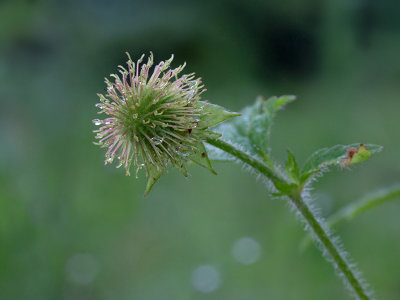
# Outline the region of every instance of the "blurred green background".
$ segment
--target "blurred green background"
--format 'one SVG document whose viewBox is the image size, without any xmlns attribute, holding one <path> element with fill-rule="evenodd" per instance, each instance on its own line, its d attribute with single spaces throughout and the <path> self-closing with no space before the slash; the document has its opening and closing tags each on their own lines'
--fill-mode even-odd
<svg viewBox="0 0 400 300">
<path fill-rule="evenodd" d="M 202 97 L 235 111 L 251 104 L 257 95 L 295 94 L 299 99 L 278 115 L 273 132 L 273 154 L 277 160 L 285 160 L 287 147 L 292 150 L 301 163 L 317 148 L 356 142 L 376 143 L 385 146 L 385 150 L 364 165 L 325 176 L 315 186 L 315 203 L 326 216 L 368 192 L 400 182 L 399 140 L 400 84 L 400 2 L 396 0 L 378 1 L 367 0 L 245 1 L 162 1 L 48 0 L 14 1 L 1 0 L 0 5 L 0 300 L 33 299 L 283 299 L 350 299 L 340 281 L 314 246 L 300 252 L 299 245 L 304 236 L 303 227 L 289 210 L 286 203 L 269 197 L 263 184 L 238 165 L 215 163 L 218 177 L 199 167 L 191 167 L 189 180 L 184 178 L 174 170 L 162 177 L 148 197 L 143 197 L 145 178 L 126 177 L 123 170 L 103 165 L 104 151 L 93 145 L 92 119 L 96 118 L 97 93 L 105 90 L 103 78 L 116 71 L 116 66 L 126 61 L 125 51 L 129 51 L 134 59 L 153 50 L 157 62 L 175 54 L 175 65 L 187 62 L 186 72 L 195 72 L 202 77 L 208 90 Z M 350 223 L 343 223 L 336 229 L 347 249 L 374 288 L 379 299 L 400 299 L 400 201 L 394 201 L 367 213 Z"/>
</svg>

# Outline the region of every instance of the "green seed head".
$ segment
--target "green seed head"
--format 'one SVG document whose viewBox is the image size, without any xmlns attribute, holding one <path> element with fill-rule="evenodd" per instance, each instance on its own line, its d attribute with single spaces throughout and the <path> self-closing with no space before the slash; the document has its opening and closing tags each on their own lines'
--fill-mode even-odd
<svg viewBox="0 0 400 300">
<path fill-rule="evenodd" d="M 125 166 L 126 174 L 130 176 L 130 169 L 133 165 L 136 175 L 140 169 L 145 168 L 148 179 L 147 192 L 169 164 L 181 170 L 187 177 L 185 162 L 202 158 L 201 165 L 211 168 L 202 142 L 214 133 L 204 130 L 208 127 L 222 121 L 209 122 L 216 106 L 200 101 L 200 96 L 205 90 L 200 78 L 195 78 L 194 73 L 190 74 L 180 75 L 185 65 L 180 66 L 174 69 L 169 68 L 173 58 L 161 62 L 153 68 L 153 54 L 151 53 L 146 63 L 142 64 L 143 56 L 135 63 L 128 54 L 127 68 L 119 66 L 120 75 L 111 74 L 112 81 L 106 78 L 107 94 L 98 94 L 101 102 L 95 105 L 100 109 L 99 114 L 104 114 L 106 118 L 93 120 L 94 124 L 99 127 L 95 132 L 98 146 L 107 149 L 105 156 L 105 164 L 111 163 L 115 160 L 119 161 L 117 167 Z M 229 113 L 224 111 L 226 116 L 224 120 L 228 118 Z"/>
</svg>

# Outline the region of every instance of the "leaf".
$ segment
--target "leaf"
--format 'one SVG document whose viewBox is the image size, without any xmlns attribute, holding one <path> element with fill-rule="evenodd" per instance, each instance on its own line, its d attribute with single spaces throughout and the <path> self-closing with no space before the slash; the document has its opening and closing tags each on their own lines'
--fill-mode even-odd
<svg viewBox="0 0 400 300">
<path fill-rule="evenodd" d="M 276 111 L 282 108 L 287 104 L 295 100 L 295 96 L 282 96 L 280 97 L 272 97 L 266 100 L 262 97 L 258 97 L 253 105 L 245 108 L 241 111 L 241 117 L 223 123 L 212 129 L 215 131 L 222 134 L 222 138 L 244 151 L 265 161 L 265 162 L 269 161 L 270 145 L 270 131 Z M 210 159 L 215 160 L 234 160 L 231 156 L 225 154 L 211 146 L 207 145 Z"/>
<path fill-rule="evenodd" d="M 197 146 L 198 151 L 194 154 L 188 158 L 197 164 L 208 169 L 214 174 L 216 175 L 217 174 L 214 170 L 211 165 L 211 163 L 208 157 L 207 151 L 202 141 Z"/>
<path fill-rule="evenodd" d="M 306 162 L 301 173 L 301 177 L 300 181 L 304 183 L 311 177 L 315 174 L 331 167 L 338 166 L 343 167 L 359 163 L 364 161 L 369 158 L 373 154 L 382 151 L 383 147 L 378 145 L 370 144 L 352 144 L 348 145 L 338 145 L 328 148 L 324 148 L 319 150 L 312 154 Z"/>
<path fill-rule="evenodd" d="M 210 145 L 209 144 L 205 144 L 206 149 L 210 160 L 219 161 L 234 161 L 235 159 L 235 157 L 220 149 Z"/>
<path fill-rule="evenodd" d="M 274 184 L 276 188 L 280 193 L 275 193 L 274 196 L 278 196 L 291 195 L 298 187 L 298 185 L 293 183 L 288 184 L 283 182 L 275 182 Z"/>
<path fill-rule="evenodd" d="M 201 129 L 205 129 L 218 124 L 224 121 L 236 116 L 241 116 L 239 115 L 241 114 L 228 111 L 224 108 L 220 106 L 202 101 L 198 101 L 195 105 L 199 108 L 202 108 L 202 116 L 200 116 L 200 120 L 197 128 Z"/>
<path fill-rule="evenodd" d="M 285 165 L 286 172 L 289 180 L 294 183 L 297 184 L 299 183 L 299 176 L 300 178 L 299 169 L 297 163 L 293 154 L 288 150 L 288 160 L 286 164 Z"/>
<path fill-rule="evenodd" d="M 346 159 L 343 163 L 346 165 L 359 163 L 364 161 L 369 158 L 372 154 L 373 153 L 362 144 L 360 144 L 360 146 L 358 150 L 356 149 L 350 152 L 348 150 Z"/>
<path fill-rule="evenodd" d="M 147 184 L 144 196 L 148 195 L 148 194 L 157 180 L 160 178 L 163 173 L 163 170 L 156 167 L 152 165 L 148 165 L 146 166 L 147 180 Z"/>
</svg>

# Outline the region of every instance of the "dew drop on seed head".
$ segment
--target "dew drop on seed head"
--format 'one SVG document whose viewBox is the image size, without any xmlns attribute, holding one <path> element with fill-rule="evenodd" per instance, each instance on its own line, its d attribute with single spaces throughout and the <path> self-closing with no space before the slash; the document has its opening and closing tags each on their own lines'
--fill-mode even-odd
<svg viewBox="0 0 400 300">
<path fill-rule="evenodd" d="M 164 140 L 163 138 L 158 138 L 154 137 L 150 139 L 155 143 L 153 144 L 157 145 L 161 144 Z"/>
<path fill-rule="evenodd" d="M 174 150 L 175 153 L 182 157 L 186 157 L 190 155 L 188 153 L 184 153 L 177 150 Z"/>
<path fill-rule="evenodd" d="M 91 122 L 95 123 L 93 124 L 97 126 L 102 124 L 102 121 L 98 119 L 95 119 Z"/>
</svg>

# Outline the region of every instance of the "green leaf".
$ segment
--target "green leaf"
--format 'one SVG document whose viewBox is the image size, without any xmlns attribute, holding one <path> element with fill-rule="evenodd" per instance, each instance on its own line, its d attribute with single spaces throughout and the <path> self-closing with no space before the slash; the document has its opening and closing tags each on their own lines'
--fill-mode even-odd
<svg viewBox="0 0 400 300">
<path fill-rule="evenodd" d="M 296 96 L 292 95 L 283 95 L 285 96 L 276 97 L 276 96 L 269 98 L 265 104 L 266 107 L 265 110 L 273 114 L 277 111 L 283 108 L 287 104 L 294 101 L 296 98 Z"/>
<path fill-rule="evenodd" d="M 286 184 L 288 183 L 280 182 L 275 182 L 274 184 L 277 189 L 280 193 L 275 193 L 274 196 L 276 196 L 291 195 L 298 187 L 298 185 L 294 183 Z"/>
<path fill-rule="evenodd" d="M 299 184 L 299 176 L 300 178 L 299 169 L 297 163 L 293 154 L 288 150 L 288 160 L 285 165 L 285 167 L 288 178 L 292 183 Z"/>
<path fill-rule="evenodd" d="M 330 167 L 338 166 L 343 167 L 359 163 L 364 161 L 369 158 L 373 154 L 379 152 L 384 148 L 378 145 L 370 144 L 351 144 L 349 145 L 338 145 L 328 148 L 324 148 L 319 150 L 312 154 L 306 162 L 301 173 L 301 182 L 304 183 L 311 177 L 316 174 Z"/>
<path fill-rule="evenodd" d="M 224 121 L 236 116 L 241 116 L 239 115 L 241 114 L 228 111 L 224 108 L 220 106 L 202 101 L 198 101 L 195 105 L 203 110 L 203 113 L 198 124 L 197 128 L 201 129 L 205 129 L 218 124 Z"/>
<path fill-rule="evenodd" d="M 211 165 L 211 163 L 208 157 L 207 151 L 202 141 L 196 146 L 198 150 L 195 154 L 194 154 L 189 157 L 189 159 L 193 161 L 195 163 L 210 170 L 212 173 L 216 175 L 217 174 L 214 170 Z"/>
<path fill-rule="evenodd" d="M 283 96 L 279 97 L 272 97 L 266 100 L 262 97 L 258 97 L 253 105 L 245 108 L 241 111 L 241 117 L 223 123 L 212 129 L 215 131 L 222 134 L 223 139 L 237 146 L 251 155 L 260 158 L 266 162 L 271 160 L 269 159 L 270 149 L 270 131 L 276 112 L 287 104 L 295 100 L 295 96 Z M 222 154 L 222 151 L 213 149 L 214 147 L 207 145 L 210 159 L 215 160 L 233 160 L 232 156 Z"/>
<path fill-rule="evenodd" d="M 148 195 L 153 186 L 156 182 L 161 176 L 163 174 L 163 170 L 156 167 L 152 165 L 148 165 L 146 166 L 147 180 L 147 184 L 144 196 Z"/>
<path fill-rule="evenodd" d="M 209 144 L 205 144 L 206 149 L 210 160 L 219 161 L 234 161 L 235 159 L 235 157 L 220 149 L 210 145 Z"/>
<path fill-rule="evenodd" d="M 351 157 L 348 157 L 346 161 L 346 164 L 354 164 L 362 162 L 369 158 L 372 154 L 372 152 L 368 149 L 364 146 L 366 145 L 361 144 L 357 152 L 354 152 L 352 156 L 351 154 Z"/>
</svg>

